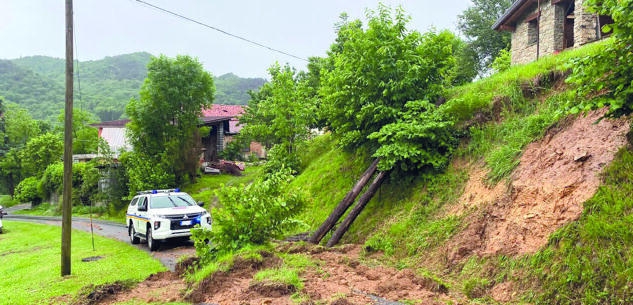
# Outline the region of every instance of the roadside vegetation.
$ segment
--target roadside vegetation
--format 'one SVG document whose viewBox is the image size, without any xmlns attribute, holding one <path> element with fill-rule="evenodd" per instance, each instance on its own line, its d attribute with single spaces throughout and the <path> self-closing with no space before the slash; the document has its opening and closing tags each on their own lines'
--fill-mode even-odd
<svg viewBox="0 0 633 305">
<path fill-rule="evenodd" d="M 93 251 L 90 234 L 77 231 L 72 231 L 73 247 L 73 274 L 60 280 L 59 248 L 61 236 L 61 227 L 10 221 L 5 221 L 5 234 L 0 235 L 0 254 L 3 262 L 0 266 L 0 271 L 3 275 L 0 280 L 0 304 L 32 304 L 41 302 L 66 303 L 83 287 L 92 284 L 96 285 L 121 280 L 141 281 L 150 274 L 165 270 L 161 264 L 146 253 L 127 244 L 95 235 L 95 251 Z M 82 258 L 101 256 L 103 258 L 90 262 L 82 262 Z"/>
</svg>

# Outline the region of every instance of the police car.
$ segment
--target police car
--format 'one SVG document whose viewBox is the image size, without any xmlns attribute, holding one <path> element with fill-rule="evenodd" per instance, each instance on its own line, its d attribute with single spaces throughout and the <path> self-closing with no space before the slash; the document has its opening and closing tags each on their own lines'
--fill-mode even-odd
<svg viewBox="0 0 633 305">
<path fill-rule="evenodd" d="M 150 251 L 156 251 L 159 246 L 159 242 L 172 238 L 187 238 L 191 236 L 191 229 L 198 224 L 203 228 L 211 229 L 211 215 L 203 208 L 204 202 L 196 203 L 194 199 L 188 194 L 177 189 L 171 189 L 167 190 L 157 190 L 138 192 L 138 195 L 133 198 L 128 207 L 126 217 L 126 225 L 128 229 L 128 234 L 132 244 L 138 244 L 142 238 L 147 241 Z"/>
</svg>

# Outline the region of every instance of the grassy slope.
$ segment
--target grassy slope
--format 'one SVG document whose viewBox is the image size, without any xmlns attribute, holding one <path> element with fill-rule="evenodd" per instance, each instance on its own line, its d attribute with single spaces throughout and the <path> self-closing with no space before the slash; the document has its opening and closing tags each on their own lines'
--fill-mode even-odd
<svg viewBox="0 0 633 305">
<path fill-rule="evenodd" d="M 93 252 L 90 236 L 87 232 L 72 231 L 72 256 L 71 260 L 72 276 L 60 278 L 60 253 L 61 227 L 18 222 L 5 221 L 5 227 L 6 234 L 0 235 L 0 256 L 2 260 L 0 267 L 0 304 L 34 304 L 52 297 L 75 293 L 85 286 L 91 284 L 99 284 L 121 280 L 142 280 L 150 274 L 165 270 L 162 265 L 147 254 L 127 244 L 104 238 L 95 235 L 95 245 L 97 250 Z M 82 257 L 103 256 L 101 260 L 87 263 L 81 262 Z"/>
<path fill-rule="evenodd" d="M 197 201 L 201 201 L 205 202 L 205 207 L 209 208 L 210 204 L 213 204 L 216 198 L 215 191 L 223 185 L 229 186 L 233 185 L 235 186 L 241 184 L 249 184 L 255 180 L 262 168 L 258 166 L 247 166 L 241 176 L 234 176 L 226 174 L 216 175 L 205 175 L 198 179 L 197 183 L 189 185 L 183 188 L 183 191 L 188 193 Z"/>
<path fill-rule="evenodd" d="M 460 270 L 447 271 L 438 266 L 424 266 L 422 272 L 434 271 L 467 296 L 475 297 L 481 295 L 472 291 L 490 288 L 492 284 L 512 279 L 530 288 L 523 291 L 525 300 L 544 304 L 558 302 L 567 304 L 615 301 L 610 297 L 616 289 L 618 295 L 633 294 L 633 272 L 628 263 L 631 237 L 622 227 L 611 225 L 607 217 L 615 217 L 612 221 L 630 227 L 628 201 L 617 197 L 629 186 L 609 185 L 609 179 L 605 185 L 587 205 L 585 215 L 578 223 L 571 224 L 555 233 L 550 246 L 535 255 L 518 258 L 496 257 L 481 259 L 471 257 Z M 453 89 L 449 94 L 449 101 L 441 107 L 461 123 L 471 120 L 476 113 L 491 113 L 494 101 L 502 101 L 501 122 L 476 125 L 464 131 L 468 135 L 456 154 L 461 158 L 474 161 L 484 160 L 490 171 L 488 182 L 494 184 L 507 177 L 518 164 L 518 160 L 524 147 L 531 142 L 539 139 L 547 129 L 562 118 L 566 103 L 576 98 L 573 92 L 563 88 L 552 88 L 551 72 L 568 70 L 568 59 L 599 51 L 604 42 L 543 58 L 535 63 L 513 67 L 509 70 L 471 84 Z M 389 180 L 369 204 L 344 238 L 344 242 L 364 242 L 373 249 L 384 251 L 387 255 L 387 262 L 399 266 L 420 267 L 415 264 L 422 257 L 440 248 L 444 241 L 465 227 L 460 218 L 438 214 L 442 206 L 453 203 L 461 195 L 468 176 L 464 170 L 451 166 L 446 173 L 431 175 L 419 175 L 400 180 Z M 371 160 L 368 156 L 354 156 L 337 149 L 335 140 L 328 135 L 313 141 L 306 168 L 293 183 L 297 189 L 303 189 L 310 203 L 301 218 L 314 229 L 322 222 L 360 176 Z M 620 168 L 621 175 L 632 175 L 623 152 L 611 168 Z M 609 214 L 597 217 L 589 215 L 606 208 Z M 609 240 L 605 232 L 616 235 L 615 242 Z M 535 97 L 527 96 L 526 91 L 539 92 Z M 596 200 L 601 201 L 599 210 L 592 203 Z M 612 209 L 609 200 L 620 202 Z"/>
</svg>

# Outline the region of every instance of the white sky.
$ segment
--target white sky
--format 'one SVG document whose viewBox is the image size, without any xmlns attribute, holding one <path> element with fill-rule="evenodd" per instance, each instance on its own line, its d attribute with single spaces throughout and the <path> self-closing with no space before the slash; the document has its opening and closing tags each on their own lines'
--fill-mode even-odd
<svg viewBox="0 0 633 305">
<path fill-rule="evenodd" d="M 146 51 L 154 55 L 163 54 L 170 56 L 185 54 L 198 57 L 208 71 L 217 76 L 231 72 L 243 77 L 267 77 L 267 68 L 276 61 L 290 64 L 298 69 L 305 69 L 305 62 L 247 43 L 148 7 L 133 0 L 74 0 L 77 52 L 76 57 L 83 61 L 139 51 Z M 376 9 L 379 1 L 369 0 L 321 0 L 317 1 L 287 0 L 233 0 L 144 0 L 153 4 L 229 32 L 300 57 L 323 56 L 335 38 L 333 27 L 341 12 L 347 12 L 351 19 L 364 18 L 366 8 Z M 64 0 L 0 0 L 0 58 L 9 59 L 34 55 L 44 55 L 63 58 L 65 45 L 64 26 Z M 456 31 L 457 16 L 470 5 L 469 0 L 445 0 L 441 1 L 423 0 L 383 0 L 384 4 L 394 7 L 401 5 L 412 19 L 408 27 L 424 33 L 431 27 Z"/>
</svg>

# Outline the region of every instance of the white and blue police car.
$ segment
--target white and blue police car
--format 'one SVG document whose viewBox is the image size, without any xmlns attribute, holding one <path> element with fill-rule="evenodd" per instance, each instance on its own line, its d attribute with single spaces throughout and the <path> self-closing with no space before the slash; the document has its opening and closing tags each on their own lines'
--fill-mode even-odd
<svg viewBox="0 0 633 305">
<path fill-rule="evenodd" d="M 160 241 L 165 241 L 171 238 L 188 238 L 192 235 L 190 230 L 199 224 L 202 228 L 211 229 L 211 215 L 203 208 L 204 202 L 196 203 L 194 199 L 188 194 L 177 189 L 169 189 L 167 190 L 156 190 L 139 192 L 131 201 L 128 207 L 126 217 L 126 225 L 128 229 L 128 234 L 132 244 L 139 244 L 142 238 L 147 241 L 150 251 L 154 251 L 158 250 Z"/>
</svg>

